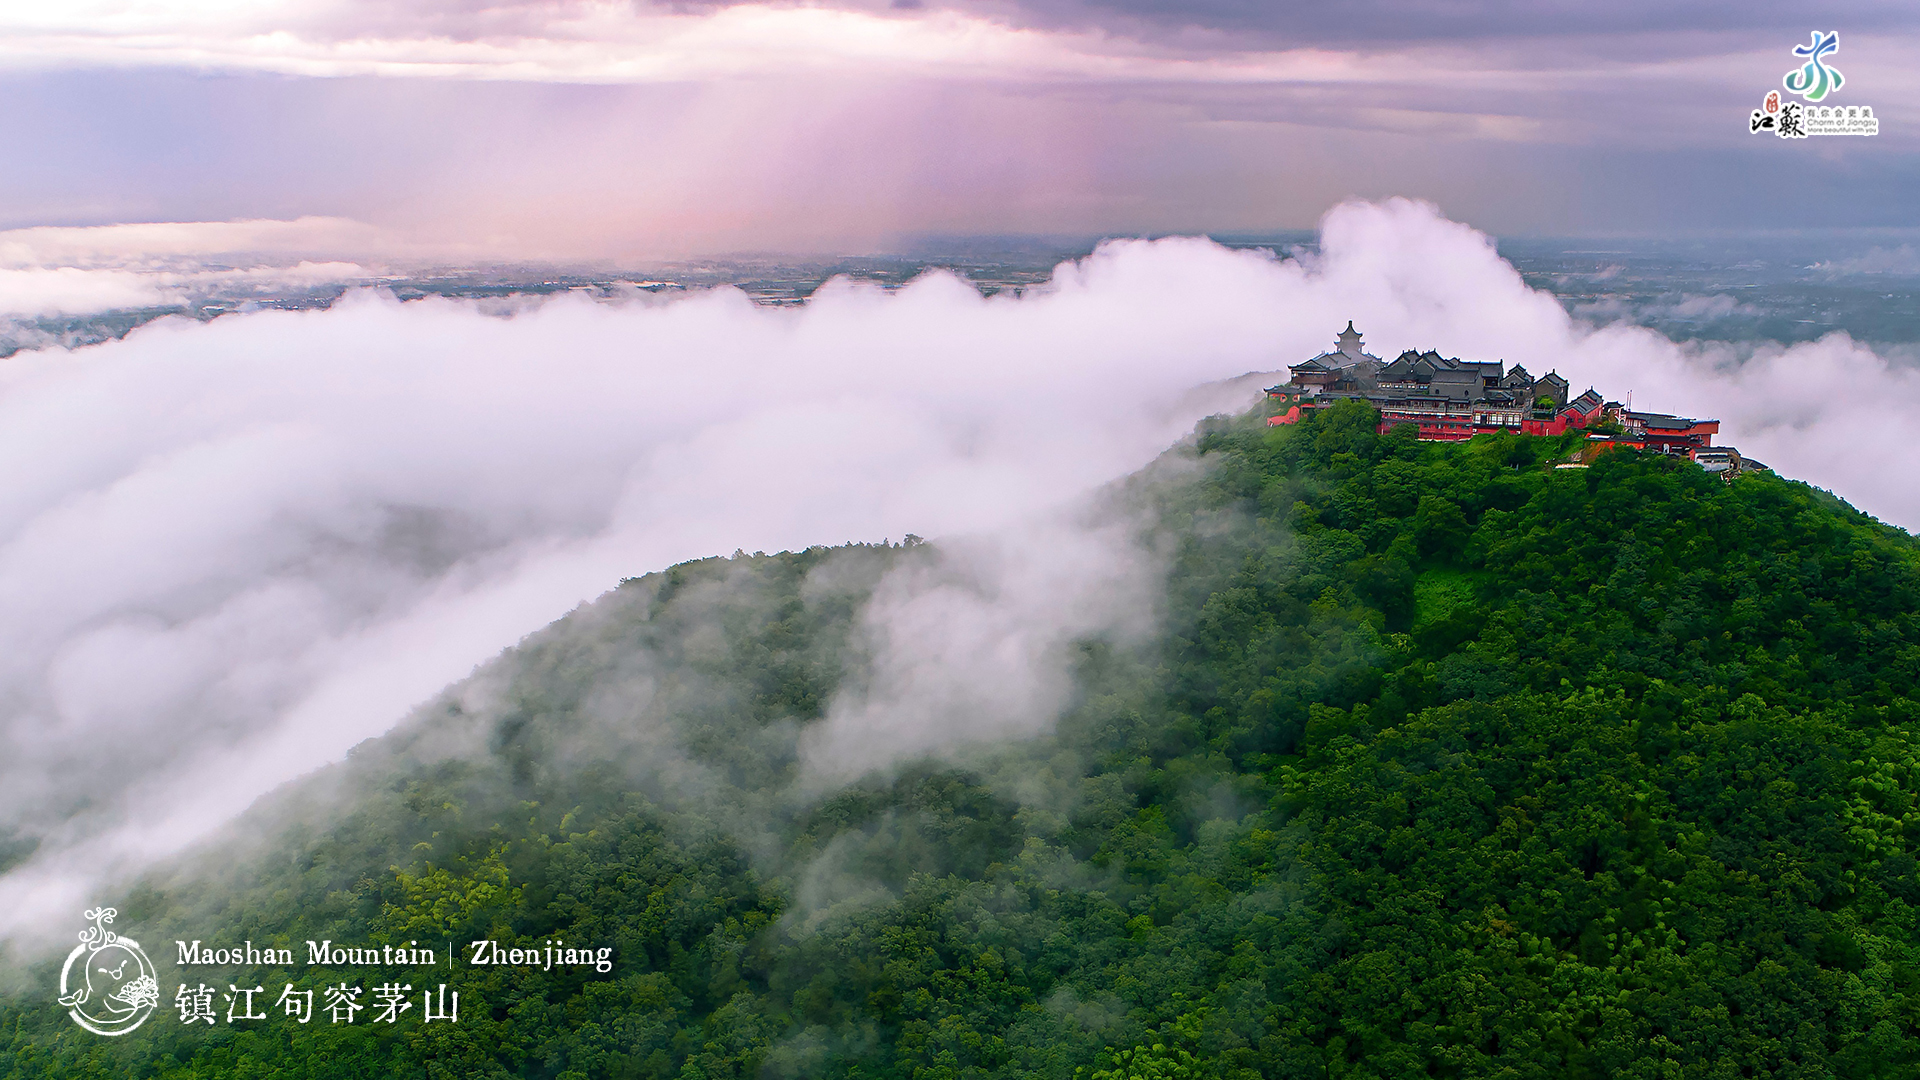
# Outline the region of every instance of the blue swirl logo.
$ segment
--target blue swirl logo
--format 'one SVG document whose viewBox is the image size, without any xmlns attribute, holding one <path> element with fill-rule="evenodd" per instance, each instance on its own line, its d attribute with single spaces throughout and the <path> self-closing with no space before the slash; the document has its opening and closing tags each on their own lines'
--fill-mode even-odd
<svg viewBox="0 0 1920 1080">
<path fill-rule="evenodd" d="M 1795 56 L 1808 58 L 1800 68 L 1785 75 L 1782 82 L 1787 90 L 1812 102 L 1819 102 L 1842 86 L 1845 80 L 1839 70 L 1824 63 L 1823 58 L 1838 50 L 1837 31 L 1825 34 L 1815 31 L 1811 33 L 1812 43 L 1806 46 L 1796 46 L 1793 51 Z"/>
</svg>

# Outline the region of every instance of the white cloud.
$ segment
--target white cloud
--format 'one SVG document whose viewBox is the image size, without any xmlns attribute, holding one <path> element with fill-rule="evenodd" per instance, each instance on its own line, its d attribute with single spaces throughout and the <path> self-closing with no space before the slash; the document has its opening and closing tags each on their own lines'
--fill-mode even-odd
<svg viewBox="0 0 1920 1080">
<path fill-rule="evenodd" d="M 811 784 L 842 782 L 907 758 L 955 752 L 1046 730 L 1071 702 L 1070 651 L 1076 642 L 1097 637 L 1144 640 L 1158 615 L 1156 561 L 1128 522 L 1055 515 L 988 535 L 944 540 L 938 561 L 908 564 L 881 581 L 861 622 L 872 664 L 863 684 L 843 691 L 821 721 L 804 731 L 800 745 Z"/>
<path fill-rule="evenodd" d="M 130 223 L 94 226 L 43 226 L 0 231 L 0 267 L 26 268 L 55 266 L 128 268 L 170 266 L 183 259 L 198 262 L 221 256 L 376 256 L 394 245 L 375 228 L 350 219 L 309 216 L 290 220 L 256 219 L 231 221 Z"/>
<path fill-rule="evenodd" d="M 217 295 L 226 300 L 370 280 L 378 272 L 351 261 L 325 260 L 325 254 L 356 251 L 363 255 L 397 251 L 400 247 L 367 225 L 344 219 L 311 217 L 292 220 L 138 223 L 80 227 L 41 226 L 0 232 L 0 319 L 93 314 L 126 309 L 177 308 Z"/>
<path fill-rule="evenodd" d="M 1909 244 L 1903 244 L 1898 247 L 1875 247 L 1856 257 L 1815 263 L 1809 268 L 1835 275 L 1880 274 L 1904 276 L 1920 276 L 1920 250 Z"/>
<path fill-rule="evenodd" d="M 1341 81 L 1359 76 L 1357 54 L 1312 49 L 1191 55 L 1097 32 L 1036 30 L 948 10 L 905 12 L 816 5 L 742 4 L 692 11 L 661 5 L 593 1 L 443 8 L 344 2 L 314 5 L 137 4 L 105 0 L 71 5 L 0 4 L 0 63 L 16 67 L 102 62 L 260 70 L 312 76 L 379 75 L 602 82 L 643 82 L 779 74 L 842 74 L 851 67 L 871 73 L 1035 76 L 1261 82 Z"/>
<path fill-rule="evenodd" d="M 28 316 L 89 313 L 119 309 L 175 306 L 180 296 L 153 275 L 125 270 L 89 270 L 70 267 L 0 270 L 0 314 Z"/>
<path fill-rule="evenodd" d="M 379 272 L 351 261 L 315 261 L 310 254 L 385 246 L 375 229 L 343 219 L 305 218 L 290 221 L 176 222 L 77 227 L 38 227 L 0 232 L 0 339 L 25 348 L 59 344 L 26 320 L 57 316 L 78 316 L 137 309 L 184 309 L 196 301 L 237 301 L 295 291 L 371 281 Z"/>
<path fill-rule="evenodd" d="M 1013 521 L 1141 465 L 1192 421 L 1164 406 L 1194 382 L 1263 365 L 1272 313 L 1253 301 L 1265 260 L 1192 241 L 1114 247 L 1083 267 L 1067 268 L 1048 297 L 985 299 L 959 280 L 937 274 L 893 295 L 845 284 L 827 287 L 804 311 L 762 310 L 731 289 L 666 303 L 611 306 L 569 296 L 500 320 L 473 304 L 355 296 L 325 312 L 236 315 L 205 324 L 159 323 L 85 352 L 24 354 L 0 371 L 0 455 L 18 479 L 0 493 L 1 815 L 53 829 L 41 869 L 75 858 L 106 868 L 185 844 L 273 785 L 332 759 L 486 657 L 624 576 L 712 552 L 974 531 Z M 0 887 L 26 913 L 38 888 L 64 879 L 25 869 Z M 1220 264 L 1251 266 L 1237 290 L 1213 279 Z M 54 826 L 91 798 L 93 812 Z"/>
<path fill-rule="evenodd" d="M 304 261 L 291 266 L 265 266 L 240 269 L 156 271 L 62 267 L 0 270 L 0 316 L 24 317 L 95 314 L 120 310 L 185 307 L 190 300 L 219 296 L 230 300 L 370 280 L 374 272 L 353 263 Z"/>
<path fill-rule="evenodd" d="M 1841 337 L 1739 358 L 1624 327 L 1594 332 L 1525 284 L 1484 237 L 1418 203 L 1337 207 L 1313 261 L 1282 262 L 1193 240 L 1115 243 L 1057 272 L 1051 288 L 987 299 L 953 277 L 933 274 L 894 294 L 837 282 L 801 310 L 764 310 L 730 289 L 661 303 L 604 304 L 568 296 L 498 319 L 476 304 L 356 294 L 331 310 L 158 323 L 84 352 L 22 354 L 0 372 L 0 689 L 0 817 L 47 836 L 39 854 L 0 879 L 0 937 L 70 908 L 96 878 L 189 844 L 274 785 L 335 758 L 506 645 L 626 576 L 706 554 L 902 536 L 973 537 L 977 558 L 883 593 L 870 627 L 880 655 L 872 692 L 843 701 L 810 748 L 826 772 L 1045 725 L 1059 704 L 1058 647 L 1079 631 L 1124 625 L 1134 557 L 1097 536 L 1047 533 L 1053 509 L 1146 463 L 1212 404 L 1184 395 L 1192 385 L 1311 356 L 1351 317 L 1379 355 L 1412 346 L 1560 371 L 1644 406 L 1720 417 L 1727 441 L 1903 525 L 1920 524 L 1920 496 L 1909 481 L 1920 434 L 1920 378 Z M 1023 530 L 1087 557 L 1077 569 L 1009 557 Z M 965 690 L 977 713 L 957 722 L 946 696 Z"/>
</svg>

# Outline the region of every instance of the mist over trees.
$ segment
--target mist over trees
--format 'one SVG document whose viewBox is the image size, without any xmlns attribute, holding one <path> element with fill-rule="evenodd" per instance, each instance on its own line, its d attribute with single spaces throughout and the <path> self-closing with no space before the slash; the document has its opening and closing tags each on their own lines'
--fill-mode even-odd
<svg viewBox="0 0 1920 1080">
<path fill-rule="evenodd" d="M 1920 1072 L 1916 1024 L 1920 544 L 1821 492 L 1768 474 L 1723 481 L 1686 462 L 1619 450 L 1582 469 L 1551 469 L 1569 441 L 1505 436 L 1424 445 L 1352 402 L 1270 430 L 1255 417 L 1220 419 L 1114 497 L 1137 510 L 1142 544 L 1164 556 L 1163 616 L 1154 635 L 1090 634 L 1071 643 L 1071 703 L 1049 732 L 907 760 L 849 782 L 821 783 L 805 735 L 871 673 L 861 614 L 888 574 L 939 564 L 941 545 L 867 545 L 695 562 L 633 580 L 544 631 L 333 771 L 256 809 L 266 845 L 236 864 L 153 875 L 119 900 L 124 931 L 152 945 L 191 935 L 234 941 L 613 946 L 615 970 L 454 966 L 459 1024 L 181 1024 L 164 1010 L 127 1039 L 89 1037 L 38 989 L 0 1000 L 0 1076 L 271 1077 L 959 1077 L 1910 1076 Z M 221 984 L 318 987 L 361 974 L 309 968 L 216 972 Z"/>
</svg>

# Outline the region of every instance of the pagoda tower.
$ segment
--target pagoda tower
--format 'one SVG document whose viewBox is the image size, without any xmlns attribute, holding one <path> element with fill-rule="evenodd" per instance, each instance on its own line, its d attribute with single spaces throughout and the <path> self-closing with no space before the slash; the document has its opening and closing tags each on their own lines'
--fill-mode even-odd
<svg viewBox="0 0 1920 1080">
<path fill-rule="evenodd" d="M 1348 325 L 1336 338 L 1336 351 L 1356 359 L 1360 358 L 1363 352 L 1362 335 L 1355 328 L 1351 319 Z"/>
</svg>

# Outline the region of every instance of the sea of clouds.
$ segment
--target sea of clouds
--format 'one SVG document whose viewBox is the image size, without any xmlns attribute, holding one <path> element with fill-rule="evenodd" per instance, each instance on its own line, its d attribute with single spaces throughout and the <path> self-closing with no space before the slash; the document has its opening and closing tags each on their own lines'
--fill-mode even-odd
<svg viewBox="0 0 1920 1080">
<path fill-rule="evenodd" d="M 1071 530 L 1065 507 L 1149 462 L 1207 412 L 1252 404 L 1257 381 L 1195 394 L 1193 388 L 1311 356 L 1352 318 L 1379 356 L 1414 347 L 1553 370 L 1639 407 L 1721 418 L 1723 441 L 1905 527 L 1919 526 L 1920 375 L 1840 336 L 1778 350 L 1680 346 L 1646 330 L 1575 322 L 1550 294 L 1530 291 L 1484 236 L 1415 201 L 1343 204 L 1326 216 L 1319 254 L 1286 260 L 1189 239 L 1113 242 L 1057 271 L 1048 288 L 986 298 L 954 276 L 934 272 L 895 292 L 834 281 L 800 309 L 759 308 L 734 289 L 617 304 L 564 295 L 501 318 L 497 306 L 356 292 L 329 310 L 160 321 L 97 348 L 21 352 L 0 368 L 0 819 L 40 846 L 0 878 L 0 940 L 71 920 L 102 881 L 193 844 L 273 787 L 330 762 L 518 639 L 627 577 L 704 555 L 922 535 L 986 553 L 967 589 L 937 575 L 885 583 L 868 615 L 877 675 L 862 699 L 838 703 L 808 749 L 832 775 L 966 740 L 1012 737 L 1047 722 L 1063 697 L 1045 658 L 1065 638 L 1137 618 L 1146 564 L 1120 530 Z"/>
</svg>

